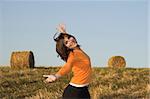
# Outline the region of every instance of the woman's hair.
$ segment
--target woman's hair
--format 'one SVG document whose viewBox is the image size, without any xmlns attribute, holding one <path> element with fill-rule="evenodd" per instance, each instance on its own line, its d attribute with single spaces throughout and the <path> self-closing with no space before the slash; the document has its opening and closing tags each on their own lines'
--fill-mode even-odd
<svg viewBox="0 0 150 99">
<path fill-rule="evenodd" d="M 76 40 L 75 37 L 69 34 L 60 33 L 58 37 L 56 38 L 55 39 L 56 33 L 53 38 L 56 43 L 56 51 L 58 54 L 58 56 L 60 56 L 62 60 L 67 61 L 68 57 L 70 52 L 74 50 L 73 49 L 69 49 L 69 48 L 65 46 L 64 42 L 64 38 L 67 37 L 69 38 L 72 37 Z M 80 46 L 78 45 L 77 45 L 78 47 Z"/>
</svg>

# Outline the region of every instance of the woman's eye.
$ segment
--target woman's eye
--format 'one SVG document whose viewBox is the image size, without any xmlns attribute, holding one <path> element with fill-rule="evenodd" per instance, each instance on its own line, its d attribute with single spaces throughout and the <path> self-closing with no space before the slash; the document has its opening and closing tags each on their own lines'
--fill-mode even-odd
<svg viewBox="0 0 150 99">
<path fill-rule="evenodd" d="M 72 38 L 70 37 L 69 35 L 68 39 Z"/>
</svg>

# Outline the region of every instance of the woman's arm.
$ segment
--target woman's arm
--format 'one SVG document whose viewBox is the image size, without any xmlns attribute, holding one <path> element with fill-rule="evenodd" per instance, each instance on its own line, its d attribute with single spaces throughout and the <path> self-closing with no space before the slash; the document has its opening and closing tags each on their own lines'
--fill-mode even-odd
<svg viewBox="0 0 150 99">
<path fill-rule="evenodd" d="M 62 67 L 61 68 L 55 75 L 59 75 L 59 77 L 63 76 L 67 74 L 71 71 L 72 67 L 72 64 L 68 63 L 67 63 Z"/>
<path fill-rule="evenodd" d="M 56 75 L 60 76 L 60 77 L 65 75 L 69 73 L 71 70 L 73 65 L 74 59 L 74 53 L 72 52 L 70 52 L 68 59 L 66 64 L 62 67 L 61 68 L 56 74 Z"/>
<path fill-rule="evenodd" d="M 42 76 L 46 78 L 47 79 L 43 82 L 50 83 L 56 81 L 58 79 L 62 76 L 63 76 L 67 74 L 71 71 L 72 67 L 73 64 L 72 64 L 74 60 L 74 56 L 72 51 L 69 55 L 68 59 L 66 64 L 62 67 L 61 68 L 56 74 L 52 75 L 44 75 Z"/>
<path fill-rule="evenodd" d="M 65 75 L 69 73 L 70 72 L 72 67 L 70 63 L 66 63 L 55 75 L 44 75 L 42 76 L 46 78 L 47 79 L 43 82 L 48 83 L 50 83 L 55 81 L 60 78 L 60 77 Z"/>
<path fill-rule="evenodd" d="M 59 24 L 57 28 L 56 28 L 58 32 L 62 33 L 66 33 L 66 26 L 63 24 Z"/>
</svg>

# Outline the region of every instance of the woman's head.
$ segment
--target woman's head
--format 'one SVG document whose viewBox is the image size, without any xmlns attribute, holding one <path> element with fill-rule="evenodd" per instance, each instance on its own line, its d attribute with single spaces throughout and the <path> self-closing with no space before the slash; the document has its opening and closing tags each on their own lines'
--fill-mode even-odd
<svg viewBox="0 0 150 99">
<path fill-rule="evenodd" d="M 71 50 L 72 52 L 75 47 L 79 47 L 79 45 L 78 45 L 76 40 L 74 36 L 68 34 L 60 33 L 58 37 L 53 39 L 56 41 L 56 51 L 59 55 L 61 58 L 62 59 L 65 61 L 67 61 L 69 53 L 70 53 Z"/>
<path fill-rule="evenodd" d="M 66 36 L 64 38 L 64 43 L 67 48 L 72 49 L 76 47 L 77 46 L 77 42 L 74 36 L 70 35 Z"/>
</svg>

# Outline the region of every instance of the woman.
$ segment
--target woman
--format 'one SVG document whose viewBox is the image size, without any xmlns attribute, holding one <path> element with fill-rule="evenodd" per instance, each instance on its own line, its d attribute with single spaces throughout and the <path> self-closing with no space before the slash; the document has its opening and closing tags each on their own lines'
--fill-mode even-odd
<svg viewBox="0 0 150 99">
<path fill-rule="evenodd" d="M 66 62 L 64 66 L 54 75 L 43 75 L 43 76 L 48 78 L 44 81 L 50 83 L 55 81 L 61 77 L 67 74 L 72 70 L 73 74 L 73 76 L 69 84 L 65 89 L 63 95 L 63 99 L 73 98 L 80 99 L 84 98 L 89 99 L 90 99 L 90 95 L 88 90 L 88 86 L 90 82 L 91 78 L 91 64 L 89 56 L 82 50 L 78 44 L 76 39 L 75 37 L 71 35 L 66 33 L 66 30 L 64 25 L 60 24 L 57 29 L 60 33 L 58 37 L 54 39 L 56 42 L 56 52 L 58 53 L 62 60 L 63 60 Z"/>
</svg>

